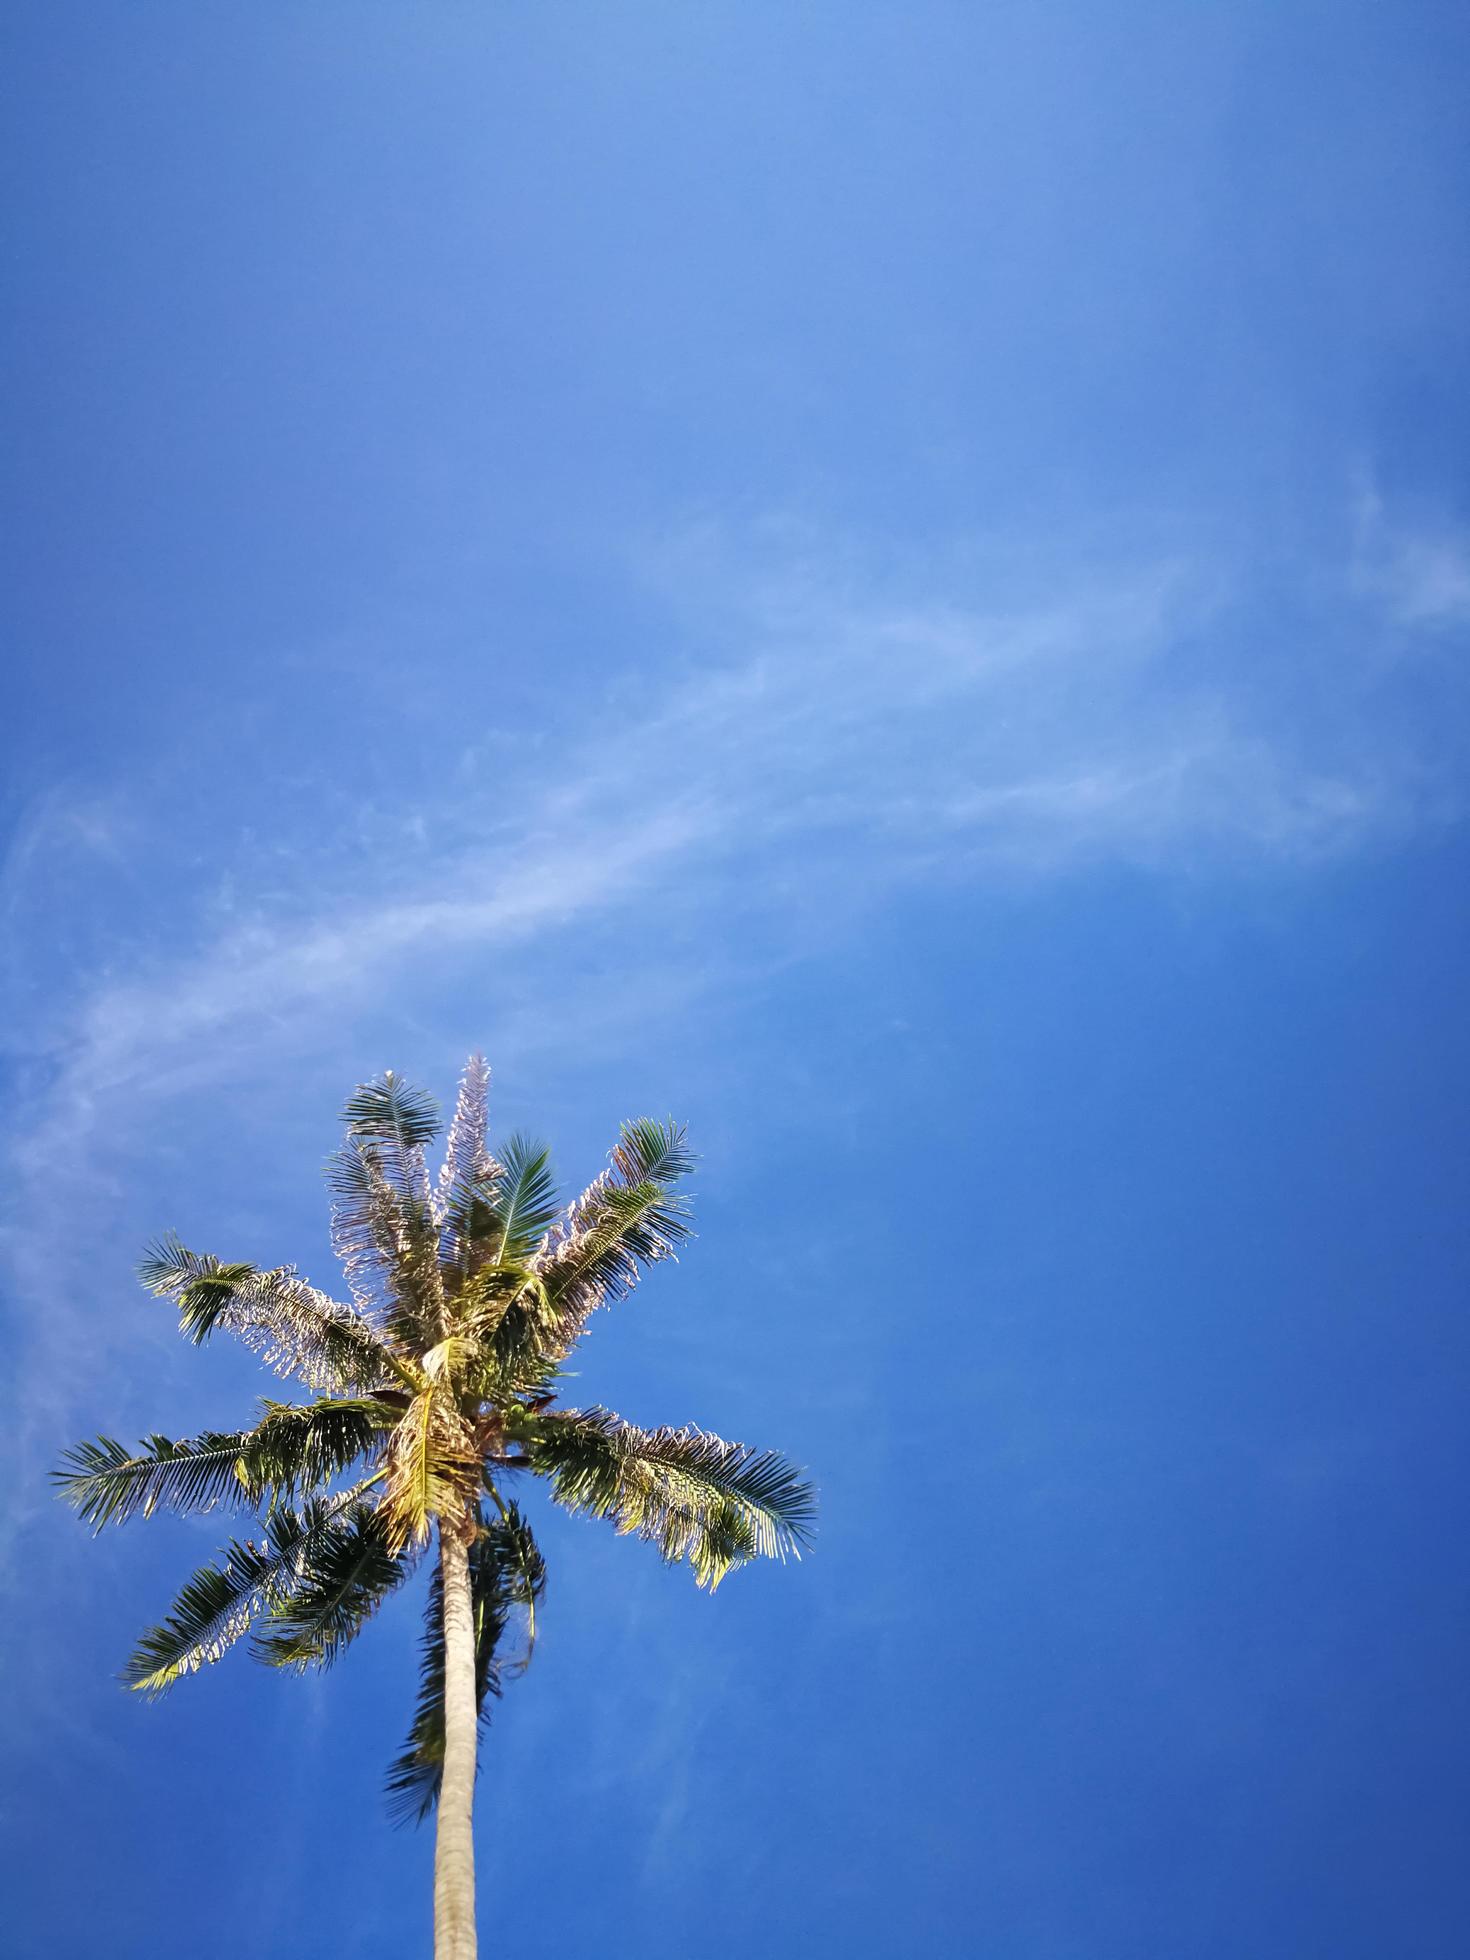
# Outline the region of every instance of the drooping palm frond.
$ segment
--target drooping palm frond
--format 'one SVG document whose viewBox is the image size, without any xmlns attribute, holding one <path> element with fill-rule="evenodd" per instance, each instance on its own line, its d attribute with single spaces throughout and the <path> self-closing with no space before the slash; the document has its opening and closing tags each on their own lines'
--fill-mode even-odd
<svg viewBox="0 0 1470 1960">
<path fill-rule="evenodd" d="M 116 1439 L 101 1437 L 68 1450 L 54 1476 L 62 1494 L 95 1529 L 163 1508 L 184 1515 L 226 1506 L 256 1505 L 267 1492 L 287 1496 L 317 1488 L 351 1467 L 395 1419 L 395 1411 L 371 1398 L 323 1399 L 307 1405 L 264 1403 L 261 1419 L 249 1430 L 207 1433 L 175 1441 L 156 1433 L 134 1451 Z"/>
<path fill-rule="evenodd" d="M 474 1292 L 479 1296 L 470 1310 L 482 1332 L 484 1364 L 480 1372 L 483 1379 L 495 1378 L 507 1382 L 532 1375 L 540 1366 L 556 1366 L 556 1357 L 546 1351 L 552 1344 L 548 1330 L 554 1324 L 539 1277 L 527 1268 L 511 1273 L 509 1286 L 498 1292 L 504 1274 L 481 1273 Z"/>
<path fill-rule="evenodd" d="M 371 1506 L 359 1503 L 324 1526 L 304 1551 L 290 1580 L 272 1597 L 265 1625 L 257 1629 L 252 1646 L 257 1658 L 277 1667 L 329 1666 L 362 1629 L 385 1599 L 411 1574 L 414 1557 L 392 1546 L 384 1516 Z"/>
<path fill-rule="evenodd" d="M 171 1235 L 151 1246 L 138 1267 L 139 1278 L 152 1293 L 178 1303 L 181 1331 L 198 1346 L 221 1327 L 243 1341 L 283 1378 L 300 1380 L 310 1388 L 338 1394 L 371 1391 L 406 1373 L 403 1364 L 360 1314 L 317 1290 L 287 1266 L 265 1272 L 245 1263 L 226 1264 L 210 1255 L 196 1254 Z"/>
<path fill-rule="evenodd" d="M 620 1532 L 634 1534 L 657 1545 L 666 1561 L 689 1560 L 698 1583 L 714 1588 L 730 1569 L 757 1556 L 799 1558 L 816 1524 L 813 1489 L 781 1454 L 730 1442 L 694 1428 L 643 1430 L 600 1408 L 585 1411 L 548 1411 L 535 1420 L 527 1445 L 534 1467 L 550 1479 L 554 1497 L 571 1511 L 610 1519 Z"/>
<path fill-rule="evenodd" d="M 379 1503 L 394 1547 L 422 1543 L 428 1536 L 432 1517 L 441 1513 L 459 1514 L 478 1483 L 480 1460 L 471 1426 L 452 1398 L 431 1381 L 408 1405 L 387 1441 L 385 1456 L 386 1481 Z"/>
<path fill-rule="evenodd" d="M 282 1595 L 349 1499 L 313 1499 L 299 1509 L 281 1506 L 266 1517 L 262 1541 L 231 1541 L 222 1554 L 222 1563 L 203 1566 L 182 1588 L 168 1617 L 143 1634 L 122 1673 L 125 1685 L 150 1695 L 160 1695 L 182 1676 L 219 1659 L 248 1629 L 257 1615 Z"/>
<path fill-rule="evenodd" d="M 321 1398 L 309 1404 L 262 1403 L 263 1413 L 242 1454 L 238 1475 L 249 1496 L 257 1503 L 265 1496 L 293 1498 L 318 1491 L 381 1447 L 382 1440 L 400 1418 L 404 1392 L 385 1391 L 387 1398 Z"/>
<path fill-rule="evenodd" d="M 497 1584 L 509 1606 L 523 1611 L 523 1650 L 501 1663 L 501 1675 L 523 1673 L 530 1663 L 537 1639 L 537 1608 L 545 1588 L 547 1573 L 545 1561 L 524 1515 L 513 1501 L 503 1498 L 487 1470 L 484 1482 L 497 1514 L 483 1528 L 485 1548 L 481 1556 L 495 1567 Z"/>
<path fill-rule="evenodd" d="M 405 1750 L 391 1762 L 383 1785 L 390 1819 L 397 1826 L 423 1822 L 434 1810 L 440 1789 L 445 1743 L 443 1602 L 441 1577 L 436 1570 L 432 1580 L 420 1648 L 419 1686 Z M 482 1726 L 487 1719 L 486 1699 L 502 1692 L 494 1656 L 495 1644 L 504 1629 L 476 1614 L 476 1674 L 477 1708 Z"/>
<path fill-rule="evenodd" d="M 607 1301 L 628 1297 L 647 1266 L 672 1257 L 691 1231 L 689 1203 L 671 1187 L 691 1170 L 695 1161 L 682 1126 L 642 1119 L 624 1126 L 607 1168 L 578 1198 L 541 1247 L 533 1264 L 544 1289 L 546 1302 L 542 1331 L 544 1350 L 558 1360 L 569 1351 L 592 1312 Z"/>
<path fill-rule="evenodd" d="M 518 1608 L 530 1617 L 545 1588 L 546 1567 L 526 1521 L 514 1504 L 505 1504 L 500 1516 L 483 1526 L 469 1553 L 471 1595 L 475 1629 L 476 1697 L 482 1723 L 488 1719 L 487 1699 L 501 1695 L 508 1670 L 524 1665 L 523 1658 L 506 1659 L 500 1652 Z M 422 1821 L 432 1812 L 438 1797 L 445 1743 L 443 1598 L 440 1576 L 436 1570 L 427 1603 L 421 1652 L 419 1689 L 406 1749 L 390 1766 L 385 1784 L 390 1814 L 399 1825 Z"/>
<path fill-rule="evenodd" d="M 501 1499 L 492 1487 L 491 1493 L 498 1515 L 485 1523 L 475 1548 L 481 1574 L 481 1593 L 487 1598 L 500 1600 L 509 1616 L 519 1609 L 525 1614 L 525 1651 L 500 1660 L 501 1673 L 524 1671 L 535 1643 L 535 1610 L 544 1593 L 547 1575 L 544 1559 L 525 1516 L 514 1502 Z"/>
</svg>

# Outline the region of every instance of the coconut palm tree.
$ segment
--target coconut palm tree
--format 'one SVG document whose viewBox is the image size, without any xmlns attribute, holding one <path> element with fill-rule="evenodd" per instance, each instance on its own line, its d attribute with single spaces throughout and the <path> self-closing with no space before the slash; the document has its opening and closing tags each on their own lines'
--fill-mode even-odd
<svg viewBox="0 0 1470 1960">
<path fill-rule="evenodd" d="M 643 1429 L 602 1408 L 563 1408 L 558 1398 L 564 1364 L 595 1308 L 626 1297 L 647 1267 L 673 1255 L 689 1231 L 689 1202 L 675 1190 L 693 1164 L 682 1127 L 645 1120 L 625 1125 L 605 1171 L 569 1206 L 560 1210 L 545 1148 L 514 1135 L 493 1155 L 486 1140 L 487 1065 L 477 1054 L 466 1064 L 439 1177 L 432 1185 L 424 1152 L 441 1128 L 434 1101 L 391 1073 L 356 1090 L 344 1108 L 345 1146 L 329 1165 L 334 1240 L 351 1300 L 330 1299 L 287 1266 L 266 1270 L 193 1252 L 172 1236 L 150 1249 L 139 1270 L 148 1289 L 178 1306 L 181 1331 L 197 1345 L 225 1329 L 311 1399 L 264 1402 L 250 1426 L 175 1441 L 156 1434 L 136 1448 L 105 1437 L 72 1448 L 57 1475 L 65 1495 L 96 1529 L 161 1509 L 189 1513 L 234 1507 L 256 1514 L 258 1535 L 236 1539 L 185 1584 L 166 1619 L 143 1635 L 123 1674 L 131 1688 L 156 1696 L 248 1635 L 257 1659 L 292 1670 L 330 1665 L 438 1539 L 426 1609 L 418 1699 L 405 1749 L 388 1771 L 389 1800 L 399 1818 L 437 1817 L 434 1898 L 436 1960 L 473 1960 L 476 1950 L 471 1817 L 480 1724 L 488 1702 L 529 1657 L 546 1566 L 511 1487 L 526 1472 L 544 1479 L 555 1502 L 648 1540 L 712 1590 L 729 1570 L 757 1556 L 799 1556 L 815 1521 L 813 1493 L 784 1459 L 691 1427 Z"/>
</svg>

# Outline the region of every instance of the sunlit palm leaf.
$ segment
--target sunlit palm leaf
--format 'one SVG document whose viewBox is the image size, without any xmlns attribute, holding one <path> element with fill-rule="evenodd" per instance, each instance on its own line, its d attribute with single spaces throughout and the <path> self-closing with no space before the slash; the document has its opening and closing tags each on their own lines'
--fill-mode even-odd
<svg viewBox="0 0 1470 1960">
<path fill-rule="evenodd" d="M 461 1078 L 434 1200 L 434 1215 L 441 1229 L 441 1263 L 446 1273 L 472 1270 L 472 1246 L 466 1232 L 473 1232 L 473 1212 L 479 1192 L 499 1179 L 503 1168 L 492 1155 L 487 1144 L 489 1066 L 478 1051 L 469 1057 Z"/>
<path fill-rule="evenodd" d="M 184 1515 L 223 1506 L 256 1505 L 267 1492 L 288 1495 L 318 1487 L 349 1468 L 395 1419 L 392 1411 L 373 1399 L 324 1400 L 304 1405 L 265 1403 L 261 1420 L 250 1431 L 212 1432 L 176 1441 L 154 1434 L 136 1452 L 115 1439 L 102 1437 L 69 1449 L 55 1478 L 64 1496 L 95 1529 L 163 1508 Z"/>
<path fill-rule="evenodd" d="M 555 1498 L 572 1511 L 608 1518 L 619 1530 L 655 1542 L 666 1561 L 689 1560 L 699 1584 L 714 1587 L 729 1569 L 754 1557 L 798 1558 L 811 1539 L 816 1516 L 813 1489 L 781 1454 L 727 1441 L 694 1428 L 643 1430 L 602 1409 L 548 1412 L 536 1420 L 527 1445 L 535 1468 L 550 1478 Z"/>
<path fill-rule="evenodd" d="M 521 1135 L 511 1136 L 501 1153 L 504 1162 L 490 1161 L 478 1174 L 461 1178 L 450 1191 L 441 1242 L 450 1247 L 451 1261 L 446 1277 L 455 1297 L 455 1318 L 484 1302 L 497 1275 L 524 1277 L 530 1260 L 557 1216 L 558 1197 L 547 1148 Z M 516 1288 L 500 1289 L 502 1298 L 511 1298 Z"/>
<path fill-rule="evenodd" d="M 389 1071 L 376 1081 L 360 1085 L 343 1108 L 342 1119 L 349 1136 L 371 1146 L 399 1193 L 407 1200 L 429 1199 L 423 1152 L 442 1127 L 436 1099 Z"/>
<path fill-rule="evenodd" d="M 329 1298 L 285 1267 L 263 1272 L 247 1264 L 224 1264 L 210 1255 L 195 1254 L 171 1235 L 150 1248 L 139 1266 L 139 1276 L 151 1292 L 177 1302 L 181 1329 L 197 1346 L 222 1327 L 243 1341 L 282 1377 L 301 1380 L 306 1386 L 339 1394 L 373 1390 L 405 1370 L 373 1328 L 353 1309 Z"/>
<path fill-rule="evenodd" d="M 622 1126 L 619 1142 L 611 1154 L 611 1162 L 621 1182 L 629 1186 L 651 1181 L 667 1186 L 690 1174 L 699 1160 L 688 1142 L 687 1127 L 670 1120 L 662 1123 L 650 1118 L 639 1118 Z"/>
<path fill-rule="evenodd" d="M 446 1150 L 437 1185 L 441 1206 L 459 1181 L 476 1179 L 487 1167 L 488 1094 L 492 1074 L 482 1052 L 475 1051 L 468 1057 L 459 1082 L 455 1106 L 446 1141 Z"/>
<path fill-rule="evenodd" d="M 380 1503 L 394 1546 L 421 1543 L 427 1538 L 433 1516 L 445 1512 L 458 1516 L 478 1480 L 479 1460 L 469 1423 L 455 1407 L 453 1397 L 431 1383 L 412 1399 L 387 1442 L 385 1457 L 386 1479 Z"/>
<path fill-rule="evenodd" d="M 497 1238 L 493 1256 L 497 1264 L 510 1265 L 524 1261 L 541 1241 L 557 1215 L 558 1197 L 547 1148 L 520 1134 L 512 1136 L 503 1148 L 501 1172 L 495 1183 L 495 1199 Z"/>
<path fill-rule="evenodd" d="M 557 1358 L 569 1351 L 592 1312 L 609 1300 L 621 1300 L 631 1293 L 646 1267 L 673 1256 L 691 1231 L 689 1202 L 670 1188 L 695 1162 L 682 1126 L 644 1119 L 624 1126 L 607 1168 L 569 1209 L 538 1254 L 534 1264 L 545 1291 L 546 1309 L 542 1322 L 544 1351 Z"/>
<path fill-rule="evenodd" d="M 146 1439 L 136 1452 L 117 1439 L 102 1437 L 67 1449 L 54 1477 L 63 1496 L 95 1530 L 109 1523 L 122 1523 L 137 1514 L 148 1516 L 161 1507 L 183 1514 L 206 1511 L 222 1504 L 253 1504 L 253 1499 L 237 1472 L 250 1432 L 210 1432 L 176 1442 L 158 1434 Z"/>
<path fill-rule="evenodd" d="M 383 1165 L 377 1144 L 353 1136 L 327 1165 L 327 1184 L 332 1196 L 332 1244 L 344 1268 L 357 1310 L 371 1323 L 381 1325 L 394 1344 L 411 1350 L 432 1342 L 441 1334 L 444 1316 L 444 1291 L 439 1265 L 439 1229 L 431 1209 L 426 1182 L 421 1192 L 405 1195 Z"/>
<path fill-rule="evenodd" d="M 305 1405 L 264 1402 L 262 1419 L 248 1437 L 238 1470 L 242 1483 L 257 1501 L 268 1495 L 294 1497 L 314 1492 L 351 1469 L 362 1457 L 375 1455 L 401 1414 L 402 1391 L 395 1398 L 321 1398 Z"/>
<path fill-rule="evenodd" d="M 282 1507 L 266 1519 L 262 1541 L 232 1541 L 222 1553 L 222 1563 L 201 1568 L 182 1588 L 168 1617 L 144 1633 L 123 1672 L 123 1681 L 132 1688 L 154 1696 L 163 1692 L 182 1676 L 219 1659 L 249 1628 L 256 1615 L 282 1595 L 337 1512 L 344 1507 L 343 1501 L 313 1500 L 299 1511 Z"/>
<path fill-rule="evenodd" d="M 359 1308 L 373 1316 L 376 1308 L 390 1334 L 409 1345 L 433 1340 L 442 1322 L 443 1295 L 438 1263 L 438 1223 L 432 1201 L 424 1148 L 442 1128 L 436 1101 L 389 1071 L 381 1079 L 359 1086 L 342 1110 L 347 1144 L 328 1167 L 328 1184 L 333 1193 L 333 1240 Z"/>
</svg>

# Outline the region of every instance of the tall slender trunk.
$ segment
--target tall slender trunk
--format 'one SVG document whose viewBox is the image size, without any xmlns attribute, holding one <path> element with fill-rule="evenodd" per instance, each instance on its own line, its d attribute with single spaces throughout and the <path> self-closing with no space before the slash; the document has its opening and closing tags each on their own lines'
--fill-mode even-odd
<svg viewBox="0 0 1470 1960">
<path fill-rule="evenodd" d="M 441 1516 L 439 1529 L 445 1652 L 445 1744 L 437 1818 L 434 1890 L 435 1960 L 476 1960 L 472 1810 L 476 1770 L 477 1728 L 475 1634 L 468 1561 L 469 1539 L 464 1528 Z"/>
</svg>

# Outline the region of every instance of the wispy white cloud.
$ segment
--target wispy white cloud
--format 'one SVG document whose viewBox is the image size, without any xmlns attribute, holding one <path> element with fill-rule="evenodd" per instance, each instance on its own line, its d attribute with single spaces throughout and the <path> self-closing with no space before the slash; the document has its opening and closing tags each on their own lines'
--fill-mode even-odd
<svg viewBox="0 0 1470 1960">
<path fill-rule="evenodd" d="M 1470 624 L 1470 537 L 1441 534 L 1400 539 L 1389 572 L 1389 588 L 1398 618 L 1410 627 Z"/>
<path fill-rule="evenodd" d="M 896 863 L 916 875 L 946 856 L 1042 875 L 1099 858 L 1186 865 L 1226 854 L 1307 861 L 1439 810 L 1412 755 L 1277 734 L 1263 703 L 1231 681 L 1229 591 L 1174 556 L 1127 572 L 1089 573 L 997 608 L 829 574 L 811 546 L 755 567 L 708 533 L 660 553 L 656 574 L 677 610 L 725 621 L 725 642 L 688 671 L 629 672 L 587 724 L 560 731 L 555 784 L 542 788 L 532 766 L 499 760 L 493 801 L 456 782 L 441 809 L 378 809 L 368 880 L 345 863 L 331 836 L 312 846 L 294 838 L 292 883 L 272 864 L 273 896 L 213 893 L 170 939 L 171 955 L 116 944 L 107 977 L 73 999 L 40 1124 L 28 1134 L 32 1152 L 122 1090 L 178 1091 L 229 1065 L 231 1031 L 266 1041 L 319 1012 L 343 1013 L 421 955 L 484 945 L 504 960 L 539 937 L 664 892 L 703 897 L 728 880 L 810 867 L 801 902 L 809 908 L 843 863 L 863 879 Z M 4 890 L 13 907 L 39 869 L 41 838 L 111 835 L 102 806 L 51 800 L 12 853 Z M 1398 601 L 1405 619 L 1443 619 L 1458 600 L 1459 561 L 1444 558 Z"/>
<path fill-rule="evenodd" d="M 1354 571 L 1358 588 L 1378 601 L 1394 624 L 1412 634 L 1470 628 L 1470 527 L 1450 521 L 1440 513 L 1399 516 L 1392 514 L 1370 476 L 1364 475 L 1357 495 L 1357 531 Z"/>
<path fill-rule="evenodd" d="M 191 945 L 187 919 L 170 958 L 149 954 L 129 976 L 127 946 L 115 948 L 115 973 L 76 1001 L 64 1043 L 61 1082 L 86 1101 L 130 1088 L 177 1089 L 229 1064 L 226 1031 L 280 1032 L 297 1016 L 348 1009 L 422 951 L 492 945 L 501 956 L 573 921 L 614 911 L 661 888 L 701 891 L 768 854 L 830 872 L 834 846 L 855 862 L 956 849 L 963 840 L 1005 862 L 1047 871 L 1076 856 L 1181 854 L 1221 839 L 1280 853 L 1316 848 L 1364 817 L 1365 787 L 1292 771 L 1206 692 L 1169 693 L 1158 663 L 1198 623 L 1199 603 L 1173 565 L 1028 607 L 993 612 L 829 592 L 812 574 L 741 581 L 734 567 L 705 568 L 708 602 L 726 617 L 739 616 L 746 646 L 683 679 L 631 675 L 608 713 L 563 738 L 554 786 L 497 772 L 494 803 L 454 790 L 454 845 L 439 846 L 446 810 L 381 811 L 366 890 L 329 839 L 296 849 L 293 886 L 272 864 L 273 900 L 232 890 L 230 904 L 200 906 L 203 943 Z M 500 814 L 508 800 L 521 814 L 513 827 Z M 72 829 L 53 805 L 46 825 Z"/>
<path fill-rule="evenodd" d="M 33 1084 L 12 1150 L 11 1271 L 25 1288 L 55 1285 L 50 1250 L 81 1180 L 102 1191 L 156 1111 L 349 1026 L 387 991 L 409 1016 L 427 1014 L 426 977 L 467 956 L 491 962 L 498 1015 L 536 1004 L 542 1039 L 567 1040 L 565 1002 L 547 999 L 546 951 L 611 931 L 627 915 L 686 923 L 687 986 L 697 987 L 712 953 L 700 922 L 738 906 L 813 920 L 906 878 L 1053 876 L 1099 860 L 1162 867 L 1301 865 L 1442 820 L 1451 808 L 1442 772 L 1409 732 L 1385 733 L 1367 696 L 1345 719 L 1341 697 L 1276 720 L 1268 671 L 1239 644 L 1239 590 L 1217 567 L 1173 551 L 1122 568 L 1082 557 L 1068 570 L 999 554 L 939 582 L 912 569 L 877 579 L 790 531 L 752 551 L 706 531 L 652 553 L 646 570 L 694 653 L 625 672 L 580 723 L 557 708 L 555 779 L 542 781 L 543 749 L 495 750 L 491 770 L 469 749 L 440 803 L 376 801 L 350 853 L 339 836 L 277 838 L 259 891 L 235 868 L 226 904 L 212 881 L 146 945 L 115 931 L 101 969 L 57 994 L 17 1043 Z M 1464 606 L 1463 559 L 1391 542 L 1380 511 L 1360 515 L 1355 599 L 1320 623 L 1351 667 L 1360 611 L 1389 604 L 1405 631 L 1444 627 Z M 116 850 L 123 831 L 92 796 L 71 805 L 54 796 L 12 852 L 4 885 L 7 908 L 31 908 L 59 849 Z M 646 1005 L 632 973 L 621 997 L 630 1016 Z"/>
</svg>

